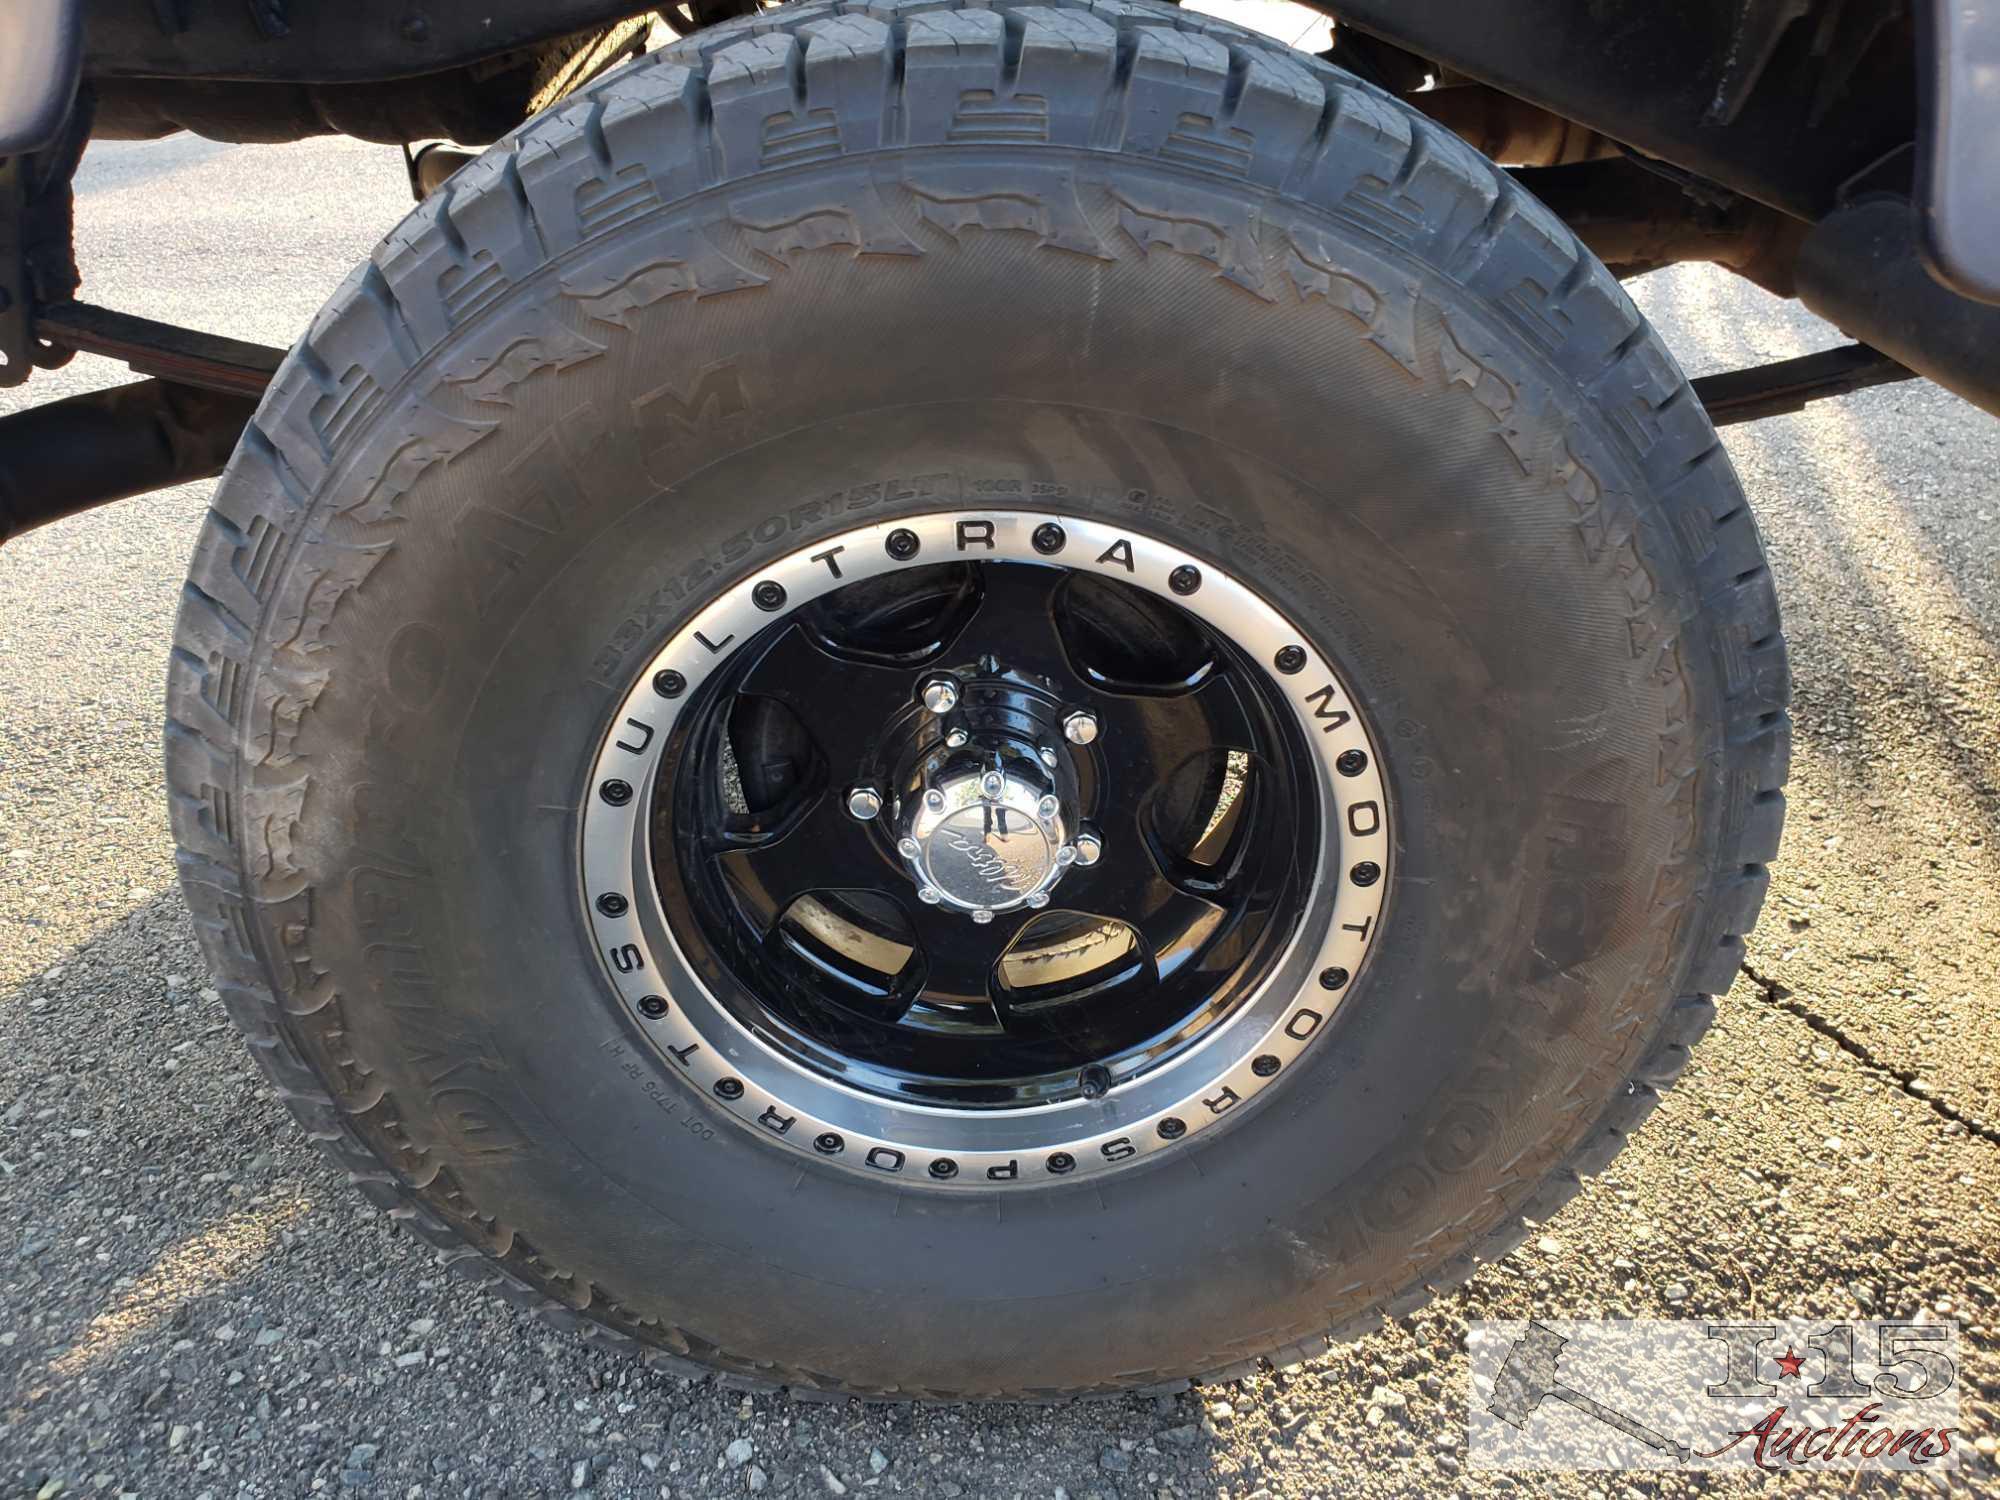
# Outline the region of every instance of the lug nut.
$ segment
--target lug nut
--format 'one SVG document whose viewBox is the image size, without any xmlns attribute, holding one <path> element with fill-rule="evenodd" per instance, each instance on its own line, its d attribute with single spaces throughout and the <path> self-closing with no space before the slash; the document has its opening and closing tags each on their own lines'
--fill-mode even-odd
<svg viewBox="0 0 2000 1500">
<path fill-rule="evenodd" d="M 993 922 L 994 913 L 988 909 L 974 909 L 970 914 L 973 922 L 978 925 L 984 925 Z"/>
<path fill-rule="evenodd" d="M 945 805 L 945 798 L 943 792 L 934 788 L 925 793 L 925 801 L 927 808 L 933 811 L 941 810 Z"/>
<path fill-rule="evenodd" d="M 1074 843 L 1075 861 L 1078 865 L 1087 866 L 1093 865 L 1100 859 L 1102 852 L 1101 842 L 1096 835 L 1085 833 L 1078 836 Z"/>
<path fill-rule="evenodd" d="M 1067 715 L 1063 722 L 1064 735 L 1068 741 L 1081 746 L 1091 744 L 1097 738 L 1099 730 L 1098 722 L 1093 714 L 1079 709 Z"/>
<path fill-rule="evenodd" d="M 881 811 L 882 801 L 878 792 L 872 787 L 858 786 L 850 790 L 847 797 L 847 808 L 851 816 L 859 820 L 866 821 L 876 818 Z"/>
<path fill-rule="evenodd" d="M 997 798 L 1005 792 L 1005 778 L 1000 771 L 988 771 L 981 777 L 981 790 L 985 796 Z"/>
<path fill-rule="evenodd" d="M 904 837 L 898 841 L 898 852 L 907 858 L 916 859 L 921 853 L 921 847 L 916 839 L 912 837 Z"/>
<path fill-rule="evenodd" d="M 955 749 L 962 748 L 969 740 L 969 733 L 964 728 L 953 728 L 946 733 L 945 743 L 948 748 Z"/>
<path fill-rule="evenodd" d="M 1054 747 L 1049 745 L 1038 746 L 1038 755 L 1042 762 L 1051 769 L 1055 768 L 1058 763 L 1058 753 Z"/>
<path fill-rule="evenodd" d="M 925 904 L 938 904 L 941 899 L 941 893 L 934 887 L 924 886 L 918 890 L 918 899 Z"/>
<path fill-rule="evenodd" d="M 942 715 L 951 711 L 959 701 L 960 691 L 956 681 L 948 677 L 938 677 L 927 682 L 922 689 L 922 700 L 927 710 L 934 714 Z"/>
<path fill-rule="evenodd" d="M 1060 811 L 1060 803 L 1058 798 L 1051 794 L 1041 798 L 1037 806 L 1038 814 L 1044 819 L 1054 819 Z"/>
</svg>

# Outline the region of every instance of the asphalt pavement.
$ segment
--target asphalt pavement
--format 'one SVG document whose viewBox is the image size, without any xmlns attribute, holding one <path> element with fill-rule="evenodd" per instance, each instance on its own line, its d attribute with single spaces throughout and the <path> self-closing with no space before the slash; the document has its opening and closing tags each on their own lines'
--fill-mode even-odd
<svg viewBox="0 0 2000 1500">
<path fill-rule="evenodd" d="M 449 1278 L 311 1150 L 238 1043 L 206 978 L 174 878 L 160 767 L 163 682 L 177 593 L 210 485 L 186 486 L 48 527 L 0 551 L 0 1500 L 18 1496 L 572 1495 L 1300 1496 L 1531 1492 L 1591 1496 L 1681 1492 L 1711 1481 L 1586 1474 L 1515 1481 L 1467 1468 L 1465 1320 L 1480 1317 L 1905 1316 L 1961 1321 L 1965 1466 L 1936 1482 L 1956 1493 L 1995 1493 L 2000 1409 L 2000 896 L 2000 424 L 1940 390 L 1909 382 L 1726 433 L 1778 573 L 1797 681 L 1792 820 L 1748 964 L 1686 1076 L 1624 1154 L 1516 1256 L 1413 1317 L 1302 1367 L 1172 1398 L 961 1410 L 794 1404 L 675 1380 L 583 1346 Z M 258 341 L 285 344 L 408 203 L 398 152 L 341 141 L 237 149 L 183 139 L 91 148 L 81 175 L 80 241 L 91 300 Z M 1823 348 L 1834 332 L 1721 272 L 1682 267 L 1633 286 L 1692 374 Z M 122 368 L 85 356 L 0 407 L 129 379 Z"/>
</svg>

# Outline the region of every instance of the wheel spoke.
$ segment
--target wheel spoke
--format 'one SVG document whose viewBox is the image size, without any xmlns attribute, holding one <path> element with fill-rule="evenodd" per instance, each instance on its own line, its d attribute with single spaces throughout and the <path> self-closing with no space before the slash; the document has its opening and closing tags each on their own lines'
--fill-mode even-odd
<svg viewBox="0 0 2000 1500">
<path fill-rule="evenodd" d="M 1155 833 L 1148 827 L 1143 807 L 1122 797 L 1102 806 L 1086 821 L 1099 839 L 1102 852 L 1097 865 L 1073 866 L 1056 888 L 1055 897 L 1060 904 L 1124 919 L 1127 912 L 1159 904 L 1153 886 L 1162 880 L 1199 896 L 1211 894 L 1217 882 L 1204 878 L 1215 872 L 1176 857 L 1171 851 L 1157 846 Z"/>
<path fill-rule="evenodd" d="M 1116 797 L 1102 804 L 1085 820 L 1099 840 L 1102 853 L 1097 865 L 1072 865 L 1056 888 L 1055 899 L 1062 905 L 1076 905 L 1079 891 L 1092 892 L 1092 901 L 1084 903 L 1084 909 L 1118 917 L 1141 897 L 1143 884 L 1158 872 L 1143 826 L 1140 806 L 1136 798 Z"/>
<path fill-rule="evenodd" d="M 980 599 L 972 619 L 958 637 L 959 646 L 994 655 L 1003 669 L 1027 672 L 1073 688 L 1079 681 L 1054 620 L 1055 593 L 1064 575 L 1059 568 L 1028 564 L 984 564 L 980 569 Z"/>
<path fill-rule="evenodd" d="M 1109 853 L 1101 864 L 1069 873 L 1056 890 L 1056 903 L 1064 908 L 1124 922 L 1138 934 L 1152 960 L 1161 983 L 1180 973 L 1222 927 L 1229 912 L 1216 902 L 1181 889 L 1158 872 L 1148 851 L 1136 849 L 1116 857 Z M 1132 873 L 1135 860 L 1139 873 Z"/>
<path fill-rule="evenodd" d="M 795 621 L 778 633 L 740 680 L 738 692 L 777 699 L 793 711 L 840 776 L 847 762 L 868 752 L 894 714 L 908 704 L 911 681 L 909 670 L 842 658 L 826 650 L 808 629 Z"/>
<path fill-rule="evenodd" d="M 1194 961 L 1225 920 L 1226 912 L 1219 904 L 1187 892 L 1161 878 L 1148 884 L 1146 900 L 1125 920 L 1138 931 L 1153 960 L 1157 977 L 1164 983 Z"/>
<path fill-rule="evenodd" d="M 745 910 L 767 936 L 774 921 L 798 898 L 814 891 L 878 889 L 885 878 L 894 878 L 895 866 L 863 825 L 845 812 L 838 788 L 827 787 L 795 818 L 770 834 L 718 847 L 712 854 Z"/>
<path fill-rule="evenodd" d="M 903 903 L 910 920 L 919 957 L 913 957 L 912 980 L 917 980 L 917 964 L 921 964 L 920 992 L 928 999 L 948 1003 L 992 1006 L 998 988 L 993 976 L 1000 957 L 1035 913 L 1024 908 L 998 913 L 990 923 L 974 923 L 967 912 L 917 901 L 913 897 Z"/>
<path fill-rule="evenodd" d="M 1260 742 L 1240 684 L 1231 672 L 1212 672 L 1187 690 L 1165 694 L 1102 697 L 1095 705 L 1100 729 L 1094 749 L 1101 755 L 1111 776 L 1120 787 L 1157 788 L 1190 756 L 1204 750 L 1247 750 Z"/>
</svg>

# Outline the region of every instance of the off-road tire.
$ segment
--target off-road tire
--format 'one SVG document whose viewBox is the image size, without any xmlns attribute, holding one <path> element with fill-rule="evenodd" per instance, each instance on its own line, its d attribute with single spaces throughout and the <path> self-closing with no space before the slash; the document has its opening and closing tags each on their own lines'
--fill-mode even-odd
<svg viewBox="0 0 2000 1500">
<path fill-rule="evenodd" d="M 184 887 L 226 1004 L 290 1108 L 360 1188 L 474 1279 L 608 1341 L 752 1388 L 960 1399 L 1161 1388 L 1309 1357 L 1462 1281 L 1555 1213 L 1654 1107 L 1733 979 L 1778 844 L 1788 752 L 1787 667 L 1770 576 L 1732 469 L 1677 366 L 1613 279 L 1551 214 L 1457 138 L 1349 75 L 1221 22 L 1152 3 L 962 6 L 804 4 L 719 26 L 608 76 L 504 140 L 410 215 L 339 290 L 284 363 L 218 490 L 185 590 L 169 684 L 168 771 Z M 705 597 L 827 530 L 979 502 L 979 486 L 1017 506 L 1124 520 L 1250 578 L 1341 659 L 1383 744 L 1398 839 L 1390 904 L 1373 957 L 1305 1068 L 1228 1128 L 1105 1182 L 950 1196 L 816 1167 L 728 1125 L 634 1046 L 606 994 L 573 889 L 586 753 L 642 663 Z"/>
</svg>

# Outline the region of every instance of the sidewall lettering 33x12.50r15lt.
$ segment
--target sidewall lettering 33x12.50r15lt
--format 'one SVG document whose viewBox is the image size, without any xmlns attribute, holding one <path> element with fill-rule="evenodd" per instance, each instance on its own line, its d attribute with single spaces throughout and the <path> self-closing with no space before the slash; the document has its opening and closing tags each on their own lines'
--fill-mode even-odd
<svg viewBox="0 0 2000 1500">
<path fill-rule="evenodd" d="M 970 1398 L 1146 1388 L 1307 1356 L 1468 1276 L 1558 1207 L 1654 1105 L 1732 977 L 1776 847 L 1788 750 L 1786 657 L 1756 530 L 1700 404 L 1616 283 L 1560 222 L 1458 139 L 1350 76 L 1226 25 L 1160 5 L 797 7 L 704 30 L 535 118 L 425 201 L 344 286 L 281 368 L 218 492 L 186 590 L 169 690 L 168 763 L 186 889 L 226 1000 L 289 1103 L 366 1190 L 478 1278 L 680 1366 L 799 1389 Z M 1069 909 L 1131 928 L 1117 1005 L 1080 979 L 1037 1011 L 965 953 Z M 785 886 L 783 831 L 827 815 L 865 873 L 801 927 Z M 1175 890 L 1242 939 L 1230 953 L 1094 900 L 1118 878 Z M 1048 584 L 1060 654 L 980 620 L 987 589 Z M 803 713 L 759 666 L 795 626 L 831 645 Z M 1204 806 L 1260 835 L 1203 875 Z M 970 620 L 925 657 L 919 595 Z M 1209 964 L 1223 1001 L 1145 1007 Z M 1201 774 L 1167 774 L 1158 746 L 1187 739 Z M 1184 650 L 1231 698 L 1166 673 Z"/>
</svg>

